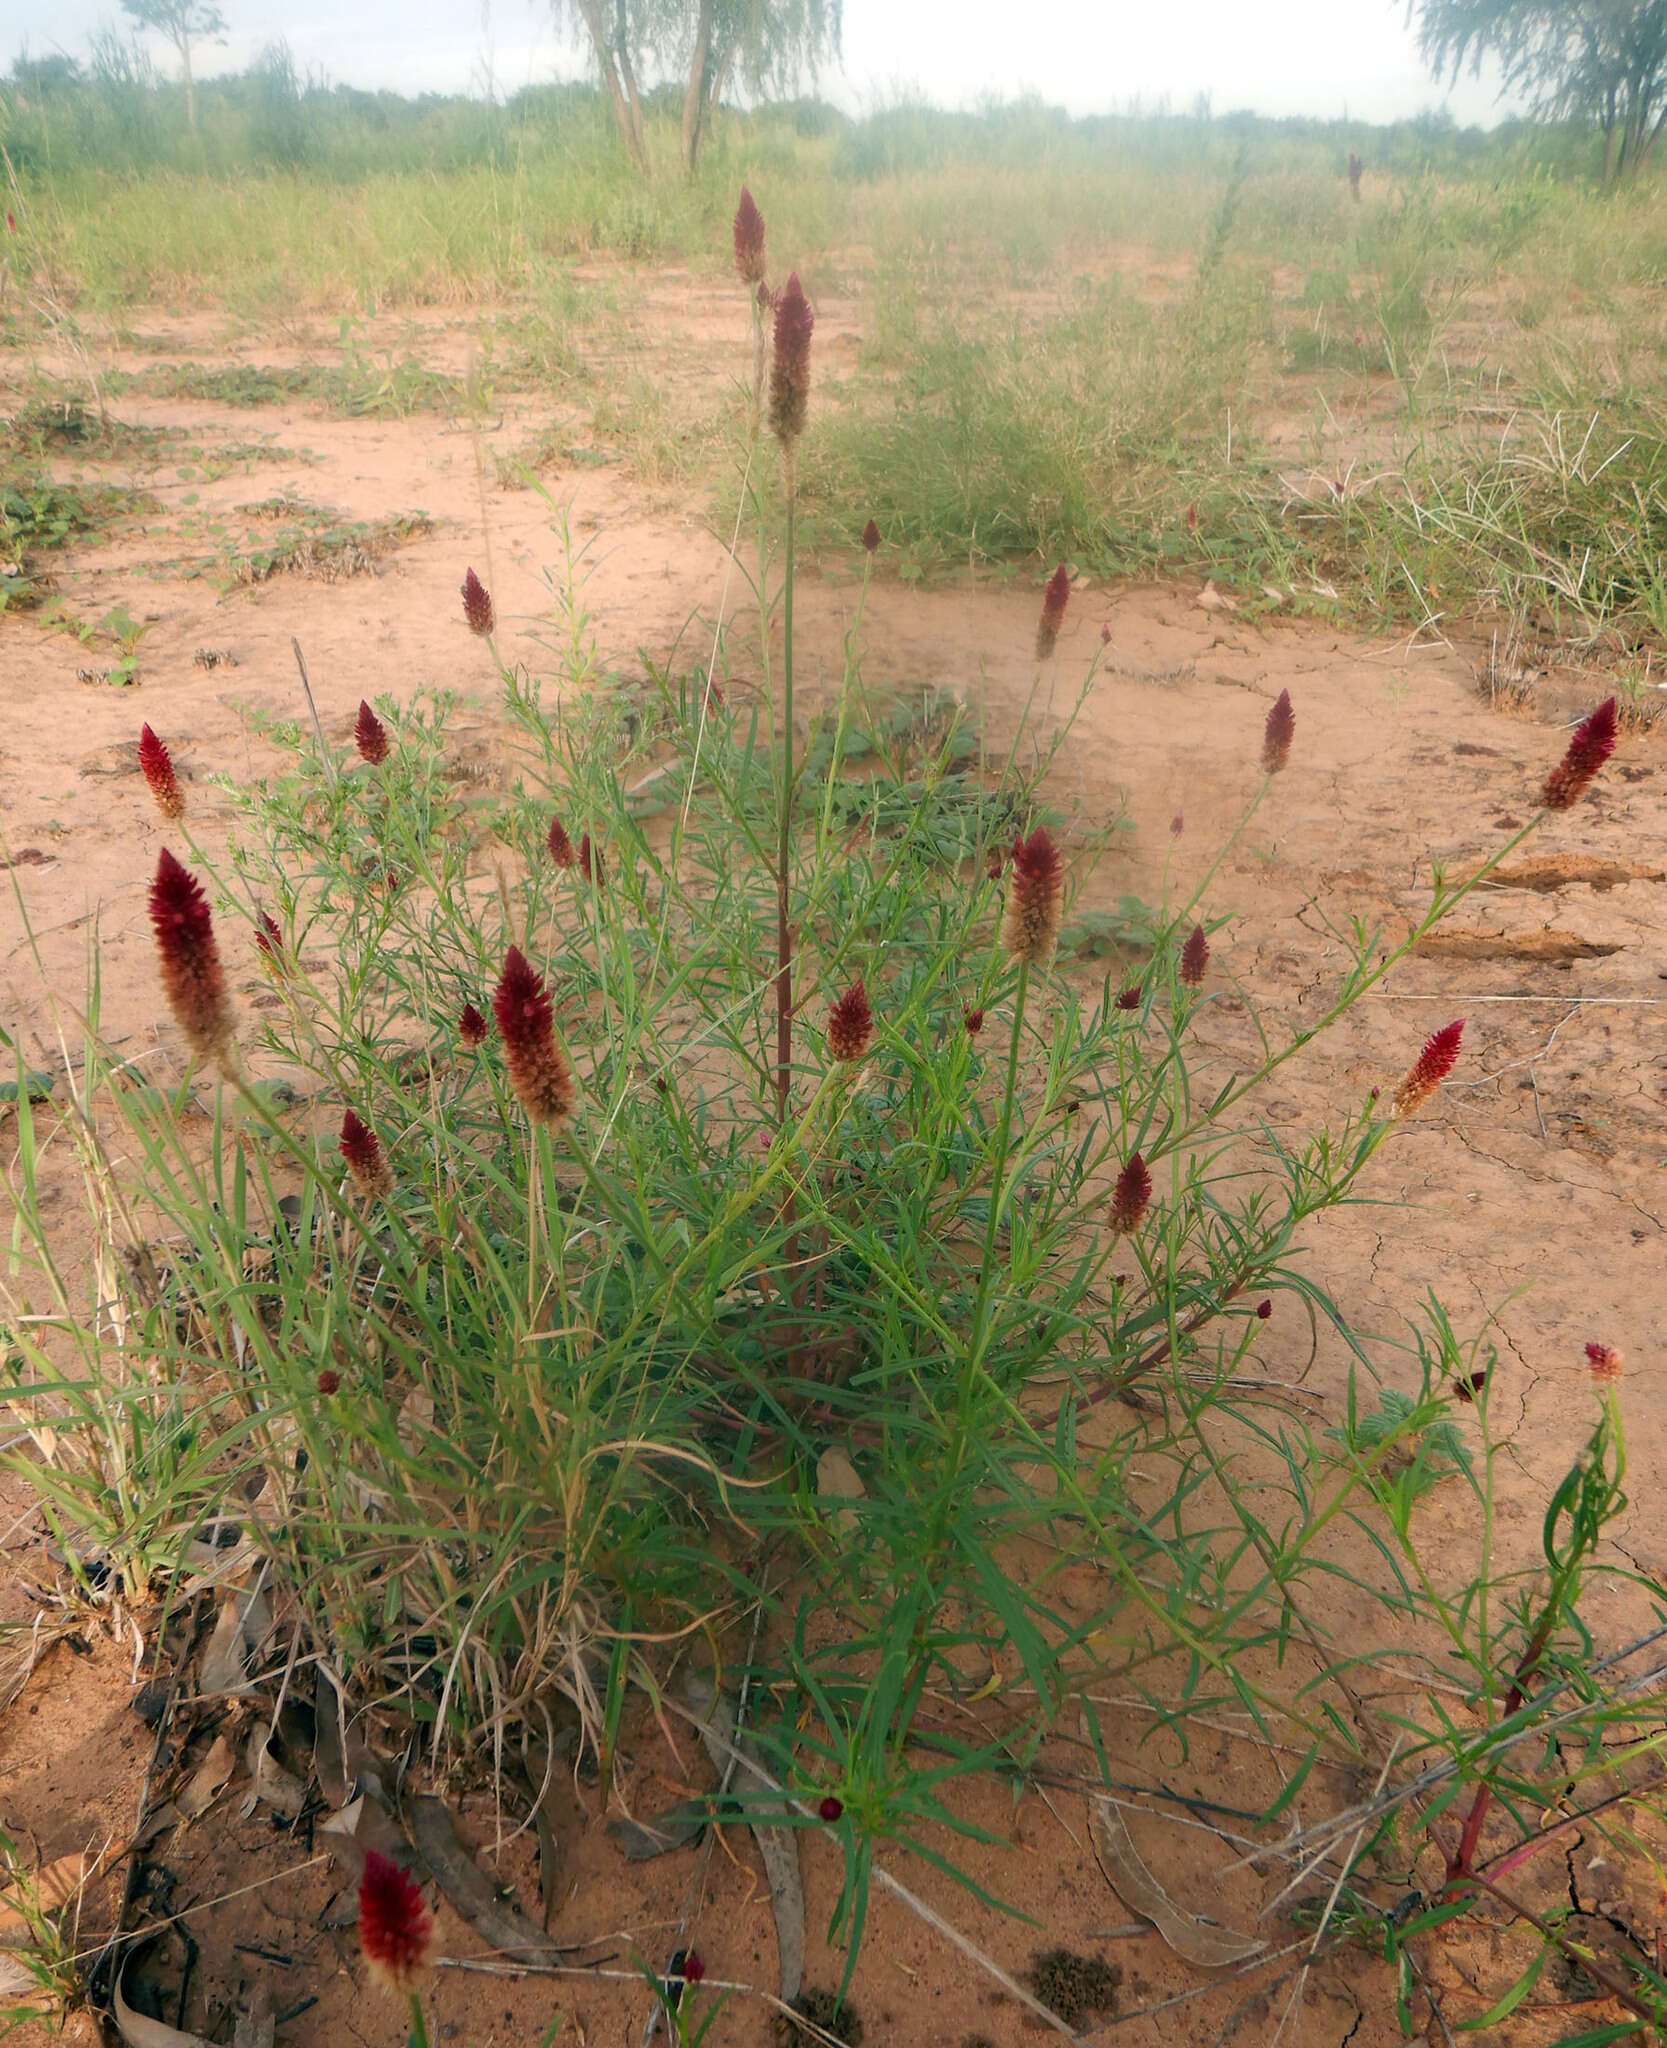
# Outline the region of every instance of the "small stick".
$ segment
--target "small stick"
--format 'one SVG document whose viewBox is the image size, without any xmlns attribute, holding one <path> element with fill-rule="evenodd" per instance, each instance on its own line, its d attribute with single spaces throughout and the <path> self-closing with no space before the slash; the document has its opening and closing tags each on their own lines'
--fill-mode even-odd
<svg viewBox="0 0 1667 2048">
<path fill-rule="evenodd" d="M 338 770 L 327 747 L 301 646 L 298 637 L 292 635 L 292 646 L 314 728 L 321 760 L 332 788 L 336 783 Z"/>
</svg>

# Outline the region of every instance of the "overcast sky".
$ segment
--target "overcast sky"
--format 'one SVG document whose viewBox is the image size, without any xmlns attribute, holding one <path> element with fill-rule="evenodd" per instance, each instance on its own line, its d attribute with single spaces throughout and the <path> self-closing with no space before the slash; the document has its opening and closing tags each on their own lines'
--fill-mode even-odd
<svg viewBox="0 0 1667 2048">
<path fill-rule="evenodd" d="M 827 94 L 855 112 L 903 89 L 948 106 L 1032 90 L 1080 115 L 1166 100 L 1180 110 L 1207 92 L 1217 113 L 1247 107 L 1266 113 L 1391 119 L 1445 103 L 1461 122 L 1491 123 L 1502 111 L 1487 85 L 1463 77 L 1450 92 L 1430 78 L 1419 61 L 1400 0 L 1167 0 L 845 0 L 844 65 L 821 81 Z M 579 70 L 578 51 L 556 35 L 544 0 L 220 0 L 232 30 L 226 45 L 204 51 L 199 71 L 242 67 L 268 39 L 287 37 L 300 70 L 323 72 L 332 81 L 413 92 L 481 89 L 488 66 L 500 94 Z M 121 21 L 118 0 L 0 0 L 0 62 L 8 67 L 18 51 L 81 53 L 97 26 Z"/>
</svg>

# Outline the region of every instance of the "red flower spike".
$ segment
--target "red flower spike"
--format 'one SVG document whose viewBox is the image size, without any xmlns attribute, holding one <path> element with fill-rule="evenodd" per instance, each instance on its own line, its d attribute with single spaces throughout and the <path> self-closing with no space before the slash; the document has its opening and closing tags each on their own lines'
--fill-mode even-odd
<svg viewBox="0 0 1667 2048">
<path fill-rule="evenodd" d="M 1115 1235 L 1131 1234 L 1138 1228 L 1148 1208 L 1152 1192 L 1151 1174 L 1140 1153 L 1132 1154 L 1120 1172 L 1113 1192 L 1109 1214 L 1110 1227 Z"/>
<path fill-rule="evenodd" d="M 1044 660 L 1052 654 L 1064 619 L 1071 588 L 1068 567 L 1060 563 L 1046 585 L 1036 638 L 1035 653 L 1038 660 Z"/>
<path fill-rule="evenodd" d="M 1115 1008 L 1124 1011 L 1133 1011 L 1139 1009 L 1142 999 L 1142 991 L 1138 985 L 1132 985 L 1121 990 L 1115 999 Z"/>
<path fill-rule="evenodd" d="M 326 1368 L 318 1372 L 316 1379 L 316 1388 L 320 1396 L 327 1397 L 334 1395 L 339 1389 L 341 1383 L 339 1373 L 333 1369 Z"/>
<path fill-rule="evenodd" d="M 870 518 L 861 535 L 862 547 L 871 554 L 877 551 L 881 543 L 880 531 L 875 520 Z"/>
<path fill-rule="evenodd" d="M 765 222 L 747 186 L 742 184 L 733 223 L 733 244 L 736 270 L 743 283 L 753 287 L 762 284 L 766 274 Z"/>
<path fill-rule="evenodd" d="M 974 1006 L 966 1006 L 963 1011 L 964 1028 L 968 1036 L 976 1036 L 983 1026 L 984 1014 L 982 1007 Z"/>
<path fill-rule="evenodd" d="M 1184 811 L 1178 810 L 1173 816 L 1170 823 L 1170 833 L 1172 838 L 1178 838 L 1184 830 Z"/>
<path fill-rule="evenodd" d="M 1585 1353 L 1592 1378 L 1601 1384 L 1614 1382 L 1620 1378 L 1624 1369 L 1624 1361 L 1621 1353 L 1615 1348 L 1596 1342 L 1588 1342 L 1585 1347 Z"/>
<path fill-rule="evenodd" d="M 381 764 L 387 757 L 389 750 L 387 729 L 365 700 L 361 700 L 354 728 L 355 744 L 361 756 L 372 765 Z"/>
<path fill-rule="evenodd" d="M 681 1974 L 685 1984 L 696 1985 L 702 1982 L 706 1973 L 706 1967 L 703 1959 L 696 1951 L 688 1951 L 684 1957 Z"/>
<path fill-rule="evenodd" d="M 487 1020 L 472 1002 L 466 1002 L 460 1014 L 457 1027 L 459 1039 L 465 1046 L 476 1047 L 483 1043 L 488 1033 Z"/>
<path fill-rule="evenodd" d="M 1488 1379 L 1488 1370 L 1484 1368 L 1472 1374 L 1459 1378 L 1452 1383 L 1451 1390 L 1454 1397 L 1467 1404 L 1473 1403 L 1479 1394 L 1483 1391 Z"/>
<path fill-rule="evenodd" d="M 234 1021 L 214 932 L 210 907 L 200 883 L 165 847 L 160 855 L 149 898 L 149 910 L 155 936 L 164 991 L 179 1028 L 195 1056 L 225 1065 L 231 1060 Z"/>
<path fill-rule="evenodd" d="M 146 722 L 142 726 L 138 746 L 138 759 L 141 770 L 159 811 L 169 821 L 177 821 L 184 815 L 186 804 L 168 749 Z"/>
<path fill-rule="evenodd" d="M 1287 765 L 1294 737 L 1295 719 L 1288 688 L 1283 689 L 1267 715 L 1262 756 L 1262 767 L 1265 774 L 1271 775 L 1282 771 Z"/>
<path fill-rule="evenodd" d="M 434 1919 L 418 1884 L 408 1871 L 374 1849 L 367 1852 L 358 1890 L 360 1947 L 371 1974 L 389 1988 L 408 1993 L 431 1957 L 434 1945 Z"/>
<path fill-rule="evenodd" d="M 1575 729 L 1562 760 L 1549 774 L 1542 792 L 1542 804 L 1550 810 L 1563 811 L 1573 807 L 1613 753 L 1617 736 L 1617 705 L 1614 695 L 1606 699 Z"/>
<path fill-rule="evenodd" d="M 551 859 L 559 869 L 571 869 L 577 864 L 578 858 L 568 833 L 559 816 L 553 816 L 547 833 L 546 842 Z"/>
<path fill-rule="evenodd" d="M 460 591 L 465 619 L 471 633 L 481 636 L 489 635 L 494 631 L 495 617 L 491 596 L 473 569 L 468 568 Z"/>
<path fill-rule="evenodd" d="M 1415 1112 L 1449 1074 L 1457 1060 L 1465 1021 L 1459 1018 L 1433 1034 L 1425 1043 L 1417 1060 L 1398 1086 L 1393 1099 L 1392 1110 L 1396 1117 L 1405 1117 Z"/>
<path fill-rule="evenodd" d="M 1195 925 L 1182 950 L 1179 972 L 1179 979 L 1183 985 L 1195 988 L 1202 984 L 1210 955 L 1210 950 L 1203 927 Z"/>
<path fill-rule="evenodd" d="M 1057 940 L 1063 908 L 1063 865 L 1058 851 L 1046 829 L 1038 824 L 1027 840 L 1016 836 L 1010 850 L 1014 873 L 1009 889 L 1002 934 L 1004 947 L 1011 961 L 1044 967 L 1051 961 Z"/>
<path fill-rule="evenodd" d="M 1257 1306 L 1255 1313 L 1258 1319 L 1265 1321 L 1270 1319 L 1273 1313 L 1273 1303 L 1271 1298 L 1264 1298 Z"/>
<path fill-rule="evenodd" d="M 554 1038 L 552 1001 L 541 978 L 516 946 L 508 949 L 492 1007 L 505 1048 L 506 1065 L 511 1088 L 531 1121 L 556 1126 L 572 1112 L 575 1094 L 568 1062 Z"/>
<path fill-rule="evenodd" d="M 843 1803 L 836 1795 L 830 1794 L 823 1797 L 818 1806 L 818 1813 L 823 1822 L 831 1825 L 838 1822 L 844 1811 Z"/>
<path fill-rule="evenodd" d="M 1186 515 L 1186 524 L 1190 532 L 1197 532 L 1199 524 L 1199 516 L 1196 501 L 1188 504 Z"/>
<path fill-rule="evenodd" d="M 873 1033 L 873 1017 L 864 981 L 860 976 L 830 1007 L 827 1040 L 830 1054 L 838 1062 L 858 1061 L 868 1048 Z"/>
<path fill-rule="evenodd" d="M 339 1149 L 361 1194 L 368 1198 L 384 1198 L 393 1191 L 393 1177 L 377 1137 L 351 1107 L 344 1114 L 340 1132 Z"/>
<path fill-rule="evenodd" d="M 581 834 L 577 857 L 579 870 L 585 880 L 600 887 L 603 880 L 603 866 L 599 845 L 594 845 L 588 831 Z"/>
<path fill-rule="evenodd" d="M 794 271 L 774 307 L 773 352 L 769 400 L 771 430 L 787 449 L 805 429 L 811 377 L 810 347 L 815 316 Z"/>
</svg>

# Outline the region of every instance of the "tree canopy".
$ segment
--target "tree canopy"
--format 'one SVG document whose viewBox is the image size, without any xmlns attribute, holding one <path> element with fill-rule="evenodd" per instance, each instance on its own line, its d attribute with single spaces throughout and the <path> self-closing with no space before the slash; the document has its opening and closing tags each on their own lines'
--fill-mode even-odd
<svg viewBox="0 0 1667 2048">
<path fill-rule="evenodd" d="M 188 124 L 194 133 L 197 126 L 197 108 L 191 53 L 193 41 L 222 39 L 226 30 L 225 16 L 211 0 L 121 0 L 122 9 L 142 27 L 164 35 L 179 53 L 186 99 Z"/>
<path fill-rule="evenodd" d="M 1417 17 L 1421 51 L 1435 70 L 1455 76 L 1467 61 L 1476 72 L 1489 57 L 1498 62 L 1506 89 L 1525 93 L 1538 113 L 1548 117 L 1596 120 L 1605 138 L 1604 174 L 1612 179 L 1637 173 L 1648 160 L 1667 121 L 1667 0 L 1410 0 Z"/>
</svg>

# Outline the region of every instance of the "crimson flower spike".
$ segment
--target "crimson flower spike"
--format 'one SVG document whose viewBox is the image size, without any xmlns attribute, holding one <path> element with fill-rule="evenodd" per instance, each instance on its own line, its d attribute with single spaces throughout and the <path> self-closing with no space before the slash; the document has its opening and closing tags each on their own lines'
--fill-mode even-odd
<svg viewBox="0 0 1667 2048">
<path fill-rule="evenodd" d="M 472 1002 L 466 1002 L 459 1016 L 457 1029 L 460 1041 L 467 1047 L 477 1047 L 484 1042 L 488 1031 L 486 1019 Z"/>
<path fill-rule="evenodd" d="M 1210 954 L 1210 950 L 1202 925 L 1197 923 L 1183 946 L 1179 970 L 1179 981 L 1189 987 L 1197 987 L 1202 984 Z"/>
<path fill-rule="evenodd" d="M 858 1061 L 867 1050 L 872 1036 L 873 1018 L 869 999 L 863 979 L 859 977 L 830 1007 L 827 1040 L 830 1053 L 837 1062 Z"/>
<path fill-rule="evenodd" d="M 580 872 L 587 882 L 593 882 L 599 889 L 603 880 L 603 863 L 599 845 L 594 843 L 589 832 L 582 832 L 578 850 L 577 861 Z"/>
<path fill-rule="evenodd" d="M 1608 697 L 1575 729 L 1563 758 L 1547 778 L 1542 793 L 1542 805 L 1555 812 L 1569 809 L 1577 802 L 1613 753 L 1617 736 L 1617 704 L 1614 696 Z"/>
<path fill-rule="evenodd" d="M 1295 718 L 1288 688 L 1282 690 L 1266 718 L 1262 759 L 1263 772 L 1269 775 L 1281 772 L 1288 763 L 1295 730 Z"/>
<path fill-rule="evenodd" d="M 373 765 L 381 764 L 387 757 L 389 750 L 389 740 L 386 728 L 365 700 L 360 701 L 354 731 L 355 744 L 362 757 Z"/>
<path fill-rule="evenodd" d="M 416 1880 L 401 1866 L 374 1849 L 367 1852 L 358 1890 L 360 1947 L 371 1974 L 392 1990 L 409 1993 L 434 1952 L 434 1917 Z"/>
<path fill-rule="evenodd" d="M 861 538 L 861 545 L 871 555 L 877 551 L 881 543 L 881 535 L 876 521 L 871 517 L 864 528 Z"/>
<path fill-rule="evenodd" d="M 138 761 L 145 780 L 160 812 L 169 821 L 178 821 L 185 814 L 186 804 L 168 748 L 156 735 L 148 723 L 143 723 L 138 744 Z"/>
<path fill-rule="evenodd" d="M 1139 1151 L 1132 1154 L 1120 1172 L 1115 1185 L 1109 1211 L 1110 1229 L 1117 1235 L 1132 1234 L 1139 1226 L 1148 1208 L 1152 1192 L 1151 1174 Z"/>
<path fill-rule="evenodd" d="M 769 402 L 771 428 L 786 452 L 803 431 L 807 420 L 811 372 L 810 344 L 814 327 L 814 314 L 795 271 L 791 274 L 776 303 L 774 313 L 773 348 Z"/>
<path fill-rule="evenodd" d="M 1064 619 L 1071 588 L 1068 567 L 1061 562 L 1046 585 L 1036 636 L 1035 653 L 1038 661 L 1045 660 L 1052 654 Z"/>
<path fill-rule="evenodd" d="M 547 848 L 554 864 L 561 870 L 571 869 L 577 864 L 578 858 L 568 833 L 559 816 L 553 816 L 546 837 Z"/>
<path fill-rule="evenodd" d="M 492 1007 L 505 1048 L 506 1067 L 512 1090 L 532 1122 L 556 1126 L 566 1119 L 574 1107 L 575 1093 L 568 1064 L 553 1034 L 553 1004 L 542 979 L 518 947 L 508 948 Z"/>
<path fill-rule="evenodd" d="M 157 945 L 162 985 L 176 1022 L 195 1056 L 226 1066 L 232 1064 L 234 1021 L 206 894 L 197 879 L 164 847 L 149 894 L 149 910 Z"/>
<path fill-rule="evenodd" d="M 1014 871 L 1008 894 L 1002 933 L 1004 949 L 1015 964 L 1026 963 L 1045 968 L 1053 957 L 1061 921 L 1064 889 L 1062 860 L 1046 828 L 1038 825 L 1027 839 L 1016 837 L 1010 850 Z"/>
<path fill-rule="evenodd" d="M 269 913 L 263 910 L 258 913 L 254 934 L 255 942 L 268 964 L 275 973 L 282 973 L 288 965 L 286 950 L 281 929 Z"/>
<path fill-rule="evenodd" d="M 1397 1118 L 1413 1114 L 1450 1073 L 1458 1057 L 1464 1025 L 1464 1019 L 1458 1019 L 1434 1033 L 1425 1043 L 1417 1060 L 1398 1086 L 1393 1099 L 1392 1112 Z"/>
<path fill-rule="evenodd" d="M 472 567 L 467 569 L 461 589 L 464 616 L 470 631 L 479 636 L 489 635 L 494 631 L 495 618 L 492 598 Z"/>
<path fill-rule="evenodd" d="M 742 184 L 733 223 L 733 244 L 736 271 L 743 282 L 751 288 L 763 283 L 766 273 L 765 222 L 747 186 Z"/>
<path fill-rule="evenodd" d="M 368 1198 L 384 1198 L 393 1191 L 393 1177 L 377 1137 L 351 1107 L 344 1114 L 340 1132 L 339 1149 L 361 1194 Z"/>
<path fill-rule="evenodd" d="M 1585 1346 L 1585 1355 L 1592 1378 L 1601 1384 L 1614 1382 L 1621 1377 L 1624 1369 L 1624 1360 L 1619 1350 L 1599 1342 L 1588 1342 Z"/>
</svg>

